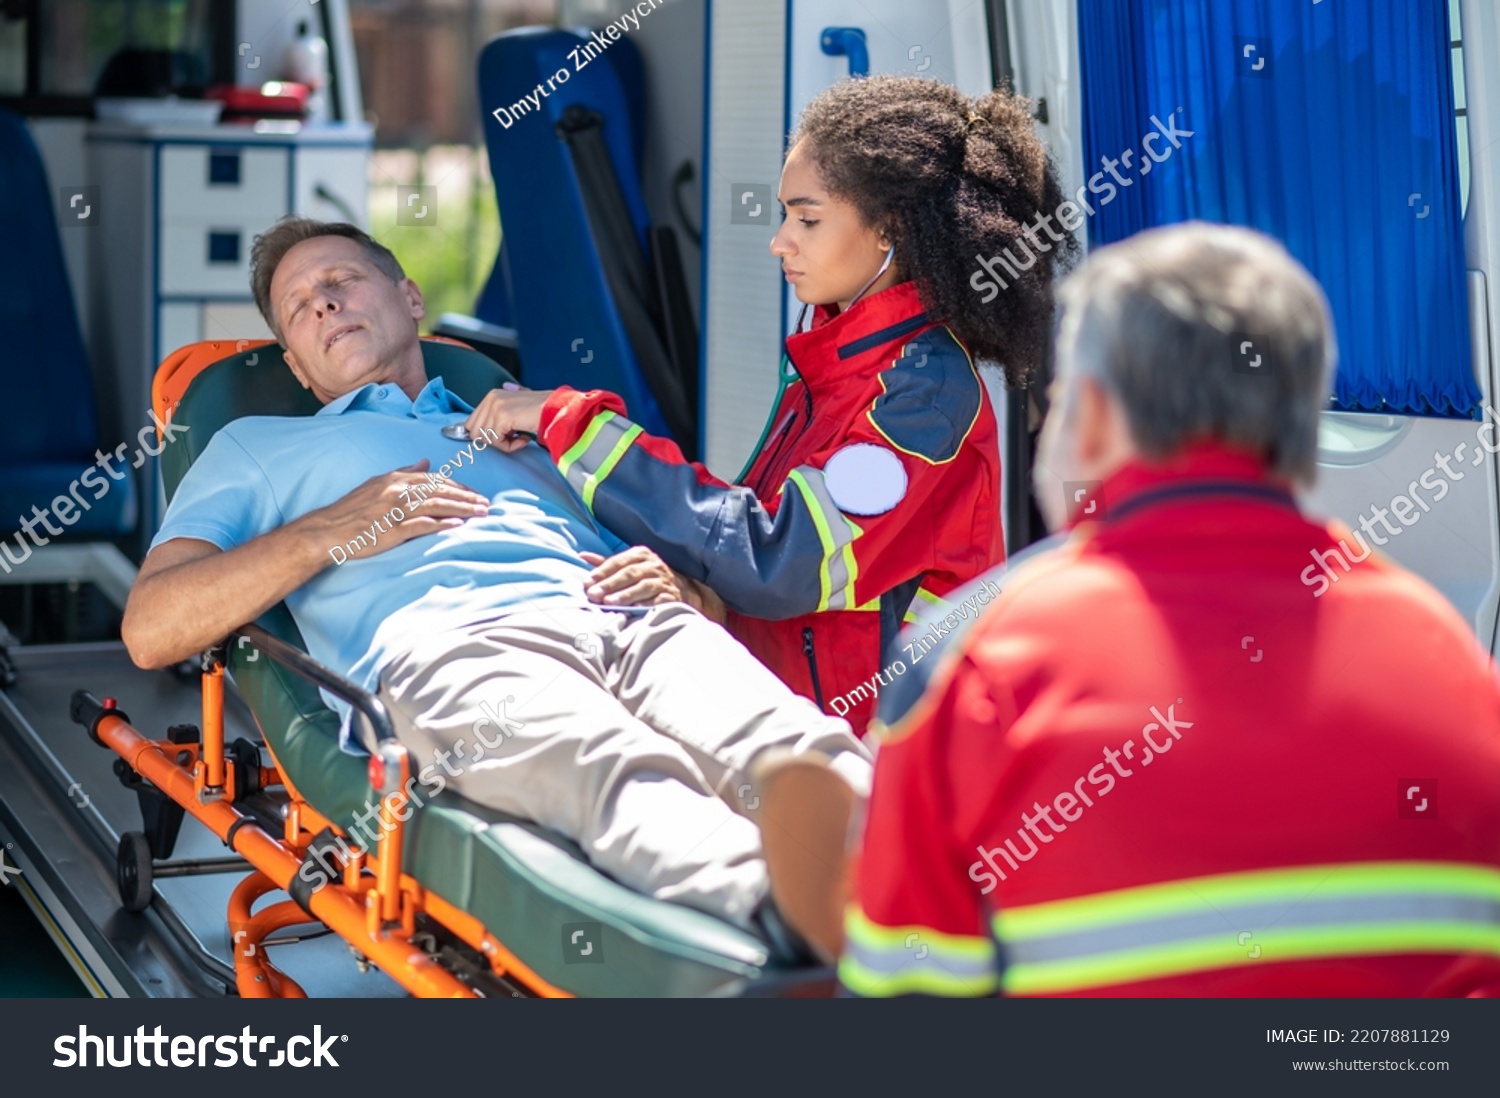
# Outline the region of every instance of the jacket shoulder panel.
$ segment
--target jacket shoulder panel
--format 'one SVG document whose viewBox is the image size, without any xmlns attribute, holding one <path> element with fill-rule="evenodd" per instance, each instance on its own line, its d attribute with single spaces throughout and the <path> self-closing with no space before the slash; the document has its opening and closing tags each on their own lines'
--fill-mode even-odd
<svg viewBox="0 0 1500 1098">
<path fill-rule="evenodd" d="M 957 455 L 977 421 L 985 396 L 984 386 L 967 351 L 945 326 L 933 327 L 902 346 L 900 356 L 878 376 L 881 390 L 868 414 L 871 424 L 896 449 L 934 464 L 947 463 Z"/>
</svg>

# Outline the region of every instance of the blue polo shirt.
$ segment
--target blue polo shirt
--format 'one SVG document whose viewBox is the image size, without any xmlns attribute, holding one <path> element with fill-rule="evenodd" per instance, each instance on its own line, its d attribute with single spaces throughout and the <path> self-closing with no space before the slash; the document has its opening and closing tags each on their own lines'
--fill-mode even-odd
<svg viewBox="0 0 1500 1098">
<path fill-rule="evenodd" d="M 356 556 L 348 545 L 330 546 L 327 568 L 285 598 L 313 657 L 372 691 L 385 664 L 406 650 L 412 638 L 483 622 L 520 609 L 589 605 L 583 589 L 591 568 L 579 555 L 582 550 L 611 556 L 626 545 L 601 528 L 542 448 L 534 444 L 508 455 L 444 437 L 441 427 L 465 421 L 472 409 L 433 378 L 413 401 L 396 384 L 370 384 L 330 402 L 311 417 L 246 417 L 222 427 L 180 483 L 151 547 L 175 538 L 199 538 L 227 551 L 341 498 L 371 478 L 427 458 L 432 475 L 447 477 L 490 498 L 489 514 L 371 555 L 368 540 L 380 546 L 394 520 L 371 513 L 364 554 Z M 344 716 L 343 737 L 348 742 L 348 706 L 324 695 Z"/>
</svg>

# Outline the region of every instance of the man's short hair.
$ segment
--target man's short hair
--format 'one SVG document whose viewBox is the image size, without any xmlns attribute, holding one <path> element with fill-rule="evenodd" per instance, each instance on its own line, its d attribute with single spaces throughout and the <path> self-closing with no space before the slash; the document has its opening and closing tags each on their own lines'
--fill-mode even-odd
<svg viewBox="0 0 1500 1098">
<path fill-rule="evenodd" d="M 281 340 L 281 333 L 270 298 L 270 288 L 274 273 L 287 252 L 304 241 L 324 236 L 338 236 L 357 241 L 380 272 L 397 284 L 406 277 L 403 269 L 392 252 L 355 225 L 344 222 L 326 222 L 289 215 L 284 217 L 265 233 L 257 235 L 253 241 L 250 258 L 252 292 L 258 308 L 276 338 Z"/>
<path fill-rule="evenodd" d="M 1294 482 L 1310 484 L 1316 473 L 1318 416 L 1326 403 L 1337 353 L 1328 303 L 1317 281 L 1278 241 L 1250 229 L 1194 222 L 1147 231 L 1096 252 L 1060 288 L 1059 373 L 1096 378 L 1121 400 L 1136 448 L 1148 459 L 1161 459 L 1196 439 L 1210 438 L 1261 452 L 1272 471 Z"/>
</svg>

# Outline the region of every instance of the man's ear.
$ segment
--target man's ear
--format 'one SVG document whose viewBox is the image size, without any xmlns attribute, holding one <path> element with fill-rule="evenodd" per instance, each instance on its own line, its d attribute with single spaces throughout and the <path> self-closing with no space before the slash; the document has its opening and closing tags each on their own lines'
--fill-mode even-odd
<svg viewBox="0 0 1500 1098">
<path fill-rule="evenodd" d="M 410 314 L 414 320 L 421 320 L 425 315 L 425 300 L 418 285 L 409 277 L 404 279 L 401 285 L 407 296 L 410 306 Z"/>
<path fill-rule="evenodd" d="M 1119 401 L 1107 387 L 1095 378 L 1084 376 L 1076 380 L 1074 444 L 1077 448 L 1077 456 L 1082 466 L 1094 468 L 1102 467 L 1112 469 L 1135 454 L 1136 450 L 1123 409 Z"/>
<path fill-rule="evenodd" d="M 1074 410 L 1074 437 L 1079 457 L 1083 462 L 1091 464 L 1099 460 L 1106 447 L 1108 397 L 1099 383 L 1091 377 L 1080 377 L 1075 381 L 1076 389 Z"/>
<path fill-rule="evenodd" d="M 304 389 L 310 389 L 310 384 L 305 374 L 297 362 L 293 353 L 290 349 L 283 346 L 283 357 L 284 361 Z"/>
</svg>

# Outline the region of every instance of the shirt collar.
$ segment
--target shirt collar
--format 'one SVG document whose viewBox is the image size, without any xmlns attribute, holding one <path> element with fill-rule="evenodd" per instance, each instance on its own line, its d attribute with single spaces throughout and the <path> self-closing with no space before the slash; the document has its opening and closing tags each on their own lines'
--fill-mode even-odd
<svg viewBox="0 0 1500 1098">
<path fill-rule="evenodd" d="M 1287 482 L 1271 473 L 1261 455 L 1209 439 L 1192 442 L 1162 460 L 1151 462 L 1139 458 L 1125 464 L 1099 484 L 1092 486 L 1076 507 L 1069 528 L 1091 521 L 1088 516 L 1098 513 L 1105 522 L 1122 517 L 1144 506 L 1175 499 L 1213 495 L 1252 499 L 1296 509 L 1295 500 Z M 1098 500 L 1098 509 L 1089 505 Z"/>
<path fill-rule="evenodd" d="M 805 332 L 792 333 L 785 341 L 786 351 L 799 374 L 814 392 L 822 388 L 833 388 L 851 377 L 876 373 L 889 366 L 894 355 L 890 351 L 892 342 L 904 342 L 933 323 L 924 311 L 915 283 L 907 280 L 862 299 L 841 314 L 822 304 L 813 310 L 813 326 Z"/>
<path fill-rule="evenodd" d="M 335 398 L 317 411 L 316 415 L 340 415 L 347 411 L 374 411 L 389 415 L 420 419 L 472 412 L 472 408 L 461 399 L 447 390 L 440 377 L 433 377 L 412 401 L 400 387 L 392 382 L 370 383 Z"/>
</svg>

